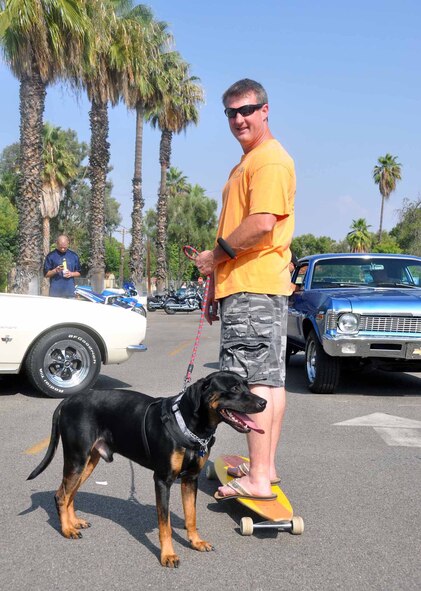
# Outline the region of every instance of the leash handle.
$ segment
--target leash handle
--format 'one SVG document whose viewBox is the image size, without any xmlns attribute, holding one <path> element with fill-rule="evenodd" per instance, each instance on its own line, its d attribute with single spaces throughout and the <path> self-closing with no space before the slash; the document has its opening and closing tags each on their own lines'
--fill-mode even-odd
<svg viewBox="0 0 421 591">
<path fill-rule="evenodd" d="M 184 253 L 189 259 L 194 260 L 196 259 L 199 253 L 198 250 L 193 247 L 189 245 L 185 245 L 184 247 L 183 245 L 183 251 Z"/>
</svg>

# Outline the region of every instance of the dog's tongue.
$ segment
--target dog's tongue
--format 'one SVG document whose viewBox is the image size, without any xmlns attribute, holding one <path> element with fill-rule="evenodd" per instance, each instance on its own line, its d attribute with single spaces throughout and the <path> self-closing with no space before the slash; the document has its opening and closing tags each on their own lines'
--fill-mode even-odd
<svg viewBox="0 0 421 591">
<path fill-rule="evenodd" d="M 233 414 L 236 416 L 242 421 L 251 429 L 259 433 L 264 433 L 264 430 L 260 429 L 256 424 L 247 414 L 239 412 L 233 411 Z"/>
</svg>

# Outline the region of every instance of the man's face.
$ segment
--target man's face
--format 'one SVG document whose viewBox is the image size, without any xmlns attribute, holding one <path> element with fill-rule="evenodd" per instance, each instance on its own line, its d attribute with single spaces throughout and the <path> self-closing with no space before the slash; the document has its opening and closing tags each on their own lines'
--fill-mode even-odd
<svg viewBox="0 0 421 591">
<path fill-rule="evenodd" d="M 234 136 L 240 143 L 244 152 L 248 152 L 261 142 L 264 138 L 268 130 L 267 122 L 268 112 L 268 105 L 264 104 L 262 108 L 257 110 L 249 116 L 243 116 L 238 112 L 234 118 L 229 118 L 230 129 Z M 256 97 L 254 91 L 242 97 L 232 97 L 227 100 L 226 107 L 237 108 L 247 105 L 257 104 L 259 102 Z"/>
<path fill-rule="evenodd" d="M 57 241 L 57 250 L 62 253 L 65 253 L 67 250 L 69 246 L 69 242 L 68 240 L 63 238 L 59 238 Z"/>
</svg>

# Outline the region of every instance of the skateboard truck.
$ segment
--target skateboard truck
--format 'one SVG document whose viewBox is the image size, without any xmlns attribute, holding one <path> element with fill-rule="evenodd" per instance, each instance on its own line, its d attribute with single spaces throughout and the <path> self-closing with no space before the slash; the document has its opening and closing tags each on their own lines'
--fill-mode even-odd
<svg viewBox="0 0 421 591">
<path fill-rule="evenodd" d="M 269 529 L 288 532 L 294 535 L 301 535 L 304 531 L 304 520 L 299 516 L 293 516 L 292 520 L 272 521 L 267 521 L 256 523 L 254 523 L 252 518 L 248 517 L 243 517 L 240 522 L 240 533 L 244 536 L 249 536 L 253 534 L 254 530 L 261 529 Z"/>
</svg>

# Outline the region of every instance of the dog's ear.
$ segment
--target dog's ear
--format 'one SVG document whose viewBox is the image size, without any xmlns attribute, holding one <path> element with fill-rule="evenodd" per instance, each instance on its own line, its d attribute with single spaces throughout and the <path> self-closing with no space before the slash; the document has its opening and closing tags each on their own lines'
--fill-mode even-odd
<svg viewBox="0 0 421 591">
<path fill-rule="evenodd" d="M 196 415 L 199 411 L 200 406 L 202 399 L 202 395 L 207 388 L 205 385 L 207 378 L 201 378 L 189 386 L 185 393 L 188 397 L 190 402 L 192 412 Z"/>
</svg>

